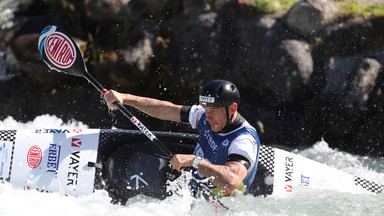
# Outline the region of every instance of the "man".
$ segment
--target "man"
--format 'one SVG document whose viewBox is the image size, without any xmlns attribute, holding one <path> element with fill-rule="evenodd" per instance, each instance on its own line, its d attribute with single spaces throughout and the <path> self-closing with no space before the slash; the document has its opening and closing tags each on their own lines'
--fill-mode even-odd
<svg viewBox="0 0 384 216">
<path fill-rule="evenodd" d="M 229 195 L 236 189 L 244 192 L 245 188 L 251 185 L 256 172 L 260 141 L 256 131 L 237 111 L 240 98 L 240 93 L 236 86 L 231 82 L 224 80 L 213 80 L 203 87 L 199 99 L 199 105 L 187 106 L 177 105 L 170 102 L 127 94 L 123 94 L 112 90 L 108 91 L 104 94 L 108 107 L 114 109 L 118 109 L 113 103 L 117 101 L 122 104 L 132 106 L 153 117 L 165 120 L 169 120 L 179 122 L 188 122 L 192 127 L 199 129 L 199 139 L 194 151 L 193 155 L 179 154 L 175 154 L 172 158 L 170 163 L 173 169 L 180 171 L 186 167 L 191 167 L 190 169 L 199 171 L 194 173 L 196 178 L 201 179 L 209 178 L 210 184 L 209 186 L 215 195 Z"/>
</svg>

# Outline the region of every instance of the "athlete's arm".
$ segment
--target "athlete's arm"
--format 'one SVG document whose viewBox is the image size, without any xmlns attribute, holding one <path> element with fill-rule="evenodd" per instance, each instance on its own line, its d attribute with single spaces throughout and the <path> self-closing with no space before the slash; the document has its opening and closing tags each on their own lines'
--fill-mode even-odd
<svg viewBox="0 0 384 216">
<path fill-rule="evenodd" d="M 151 116 L 159 119 L 180 122 L 180 111 L 182 106 L 171 103 L 171 102 L 159 100 L 151 98 L 144 97 L 121 93 L 111 90 L 108 91 L 103 94 L 109 108 L 114 109 L 118 109 L 113 103 L 117 101 L 124 105 L 132 106 L 147 114 Z"/>
<path fill-rule="evenodd" d="M 236 161 L 227 161 L 225 165 L 214 165 L 209 162 L 203 159 L 198 166 L 198 170 L 201 174 L 210 179 L 210 182 L 219 188 L 231 192 L 234 190 L 240 185 L 247 174 L 247 170 L 244 165 Z M 173 156 L 171 161 L 171 165 L 173 169 L 177 169 L 179 171 L 184 167 L 188 167 L 192 165 L 195 155 L 189 155 L 177 154 Z"/>
<path fill-rule="evenodd" d="M 210 178 L 210 182 L 211 182 L 217 187 L 225 190 L 231 193 L 234 190 L 240 185 L 247 174 L 247 169 L 243 165 L 238 162 L 234 161 L 229 161 L 224 165 L 214 165 L 203 159 L 199 164 L 198 171 L 206 177 Z"/>
</svg>

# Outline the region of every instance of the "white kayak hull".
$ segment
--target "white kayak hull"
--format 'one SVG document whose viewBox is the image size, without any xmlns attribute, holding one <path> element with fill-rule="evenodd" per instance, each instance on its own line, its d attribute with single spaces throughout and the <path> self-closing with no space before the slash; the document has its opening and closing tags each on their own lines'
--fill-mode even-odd
<svg viewBox="0 0 384 216">
<path fill-rule="evenodd" d="M 29 130 L 0 130 L 0 179 L 8 181 L 16 188 L 28 190 L 34 189 L 44 192 L 56 192 L 76 196 L 92 194 L 100 181 L 96 180 L 101 176 L 107 181 L 111 182 L 109 188 L 126 182 L 130 190 L 136 190 L 134 194 L 142 192 L 155 197 L 161 197 L 164 192 L 165 180 L 155 182 L 162 175 L 169 175 L 173 171 L 168 171 L 168 161 L 158 156 L 154 146 L 138 131 L 103 129 L 33 129 Z M 301 156 L 273 147 L 262 145 L 259 154 L 258 170 L 254 182 L 248 191 L 255 195 L 267 195 L 272 194 L 280 196 L 287 196 L 298 188 L 325 189 L 351 193 L 363 193 L 378 194 L 382 192 L 384 187 L 376 183 L 344 172 Z M 157 137 L 161 140 L 175 153 L 186 153 L 191 152 L 198 136 L 189 134 L 154 132 Z M 119 177 L 119 172 L 110 167 L 115 163 L 109 156 L 119 157 L 119 151 L 127 151 L 131 152 L 126 165 L 130 170 L 125 170 L 121 181 L 114 184 L 115 180 L 107 179 Z M 134 157 L 137 163 L 151 163 L 137 166 L 130 160 Z M 101 173 L 103 164 L 106 170 L 107 174 Z M 153 173 L 161 171 L 158 175 Z M 150 167 L 152 163 L 156 167 Z M 131 153 L 136 151 L 140 154 Z M 99 163 L 100 169 L 96 168 Z"/>
</svg>

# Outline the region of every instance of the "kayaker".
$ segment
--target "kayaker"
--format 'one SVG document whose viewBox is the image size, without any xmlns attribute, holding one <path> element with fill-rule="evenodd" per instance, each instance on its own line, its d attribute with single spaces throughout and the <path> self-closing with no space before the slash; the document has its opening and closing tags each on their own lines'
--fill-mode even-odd
<svg viewBox="0 0 384 216">
<path fill-rule="evenodd" d="M 147 114 L 158 119 L 189 123 L 193 128 L 199 128 L 199 140 L 192 155 L 186 154 L 175 154 L 170 161 L 172 168 L 180 171 L 185 167 L 190 167 L 189 169 L 196 170 L 199 172 L 193 172 L 196 178 L 201 179 L 209 178 L 210 184 L 209 186 L 214 194 L 220 196 L 232 194 L 235 190 L 244 192 L 247 186 L 250 186 L 256 174 L 258 156 L 260 145 L 260 141 L 256 131 L 238 112 L 238 107 L 240 100 L 240 94 L 238 89 L 232 82 L 225 80 L 213 80 L 204 86 L 199 97 L 199 105 L 187 106 L 177 105 L 170 102 L 156 99 L 117 92 L 113 90 L 109 90 L 104 94 L 107 104 L 110 109 L 117 109 L 113 102 L 117 101 L 122 104 L 134 107 Z"/>
</svg>

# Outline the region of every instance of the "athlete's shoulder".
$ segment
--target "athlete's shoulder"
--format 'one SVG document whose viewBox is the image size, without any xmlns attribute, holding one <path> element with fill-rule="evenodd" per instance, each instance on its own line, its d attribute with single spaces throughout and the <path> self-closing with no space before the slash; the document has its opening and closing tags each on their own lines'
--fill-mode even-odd
<svg viewBox="0 0 384 216">
<path fill-rule="evenodd" d="M 189 115 L 189 121 L 193 129 L 198 127 L 198 123 L 205 112 L 204 108 L 200 105 L 193 105 L 190 110 Z"/>
<path fill-rule="evenodd" d="M 244 138 L 256 141 L 257 144 L 260 144 L 260 140 L 256 129 L 246 121 L 245 121 L 241 127 L 241 133 L 238 135 Z"/>
</svg>

